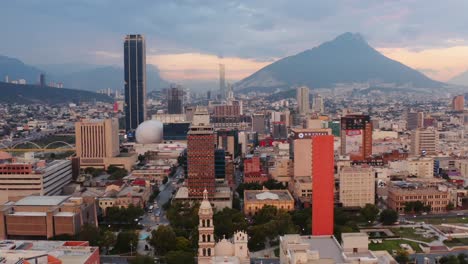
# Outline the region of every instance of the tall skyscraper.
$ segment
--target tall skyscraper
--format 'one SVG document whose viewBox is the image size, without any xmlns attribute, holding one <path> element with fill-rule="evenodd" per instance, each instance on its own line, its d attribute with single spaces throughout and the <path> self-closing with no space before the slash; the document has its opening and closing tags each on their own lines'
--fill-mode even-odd
<svg viewBox="0 0 468 264">
<path fill-rule="evenodd" d="M 318 113 L 323 113 L 324 111 L 324 107 L 323 98 L 318 94 L 314 94 L 313 99 L 313 101 L 312 106 L 313 112 Z"/>
<path fill-rule="evenodd" d="M 372 140 L 373 126 L 369 115 L 349 115 L 341 118 L 341 155 L 349 155 L 352 160 L 363 160 L 372 155 Z"/>
<path fill-rule="evenodd" d="M 210 117 L 207 108 L 205 107 L 198 106 L 193 116 L 193 120 L 187 137 L 187 155 L 188 177 L 187 179 L 189 192 L 189 197 L 199 198 L 203 196 L 203 191 L 206 189 L 211 197 L 215 191 L 215 147 L 216 137 L 212 126 L 210 123 Z"/>
<path fill-rule="evenodd" d="M 312 138 L 312 171 L 313 175 L 312 188 L 312 235 L 333 235 L 334 215 L 334 137 L 330 135 L 324 136 L 316 136 Z"/>
<path fill-rule="evenodd" d="M 225 72 L 225 65 L 223 64 L 219 64 L 219 75 L 220 87 L 220 91 L 221 99 L 225 99 L 226 97 L 227 92 L 226 91 Z"/>
<path fill-rule="evenodd" d="M 125 36 L 124 45 L 124 68 L 125 90 L 125 117 L 126 131 L 131 131 L 136 129 L 138 125 L 146 120 L 146 45 L 144 36 L 139 34 L 133 34 Z"/>
<path fill-rule="evenodd" d="M 298 87 L 296 90 L 296 97 L 298 106 L 298 110 L 299 114 L 305 114 L 309 112 L 310 111 L 309 98 L 309 88 L 305 86 L 301 86 L 303 87 Z"/>
<path fill-rule="evenodd" d="M 171 86 L 167 91 L 168 114 L 182 114 L 183 112 L 184 96 L 184 92 L 183 90 L 180 86 L 172 85 Z"/>
<path fill-rule="evenodd" d="M 43 73 L 41 73 L 39 77 L 40 79 L 40 86 L 43 87 L 48 86 L 46 85 L 46 81 L 45 74 Z"/>
<path fill-rule="evenodd" d="M 464 109 L 464 95 L 458 95 L 454 97 L 452 101 L 452 109 L 455 111 L 463 111 Z"/>
</svg>

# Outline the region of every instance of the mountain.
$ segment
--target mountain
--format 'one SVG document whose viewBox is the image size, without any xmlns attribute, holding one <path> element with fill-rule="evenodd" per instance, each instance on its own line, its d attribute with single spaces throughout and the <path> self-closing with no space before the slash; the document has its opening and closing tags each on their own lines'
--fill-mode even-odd
<svg viewBox="0 0 468 264">
<path fill-rule="evenodd" d="M 0 80 L 4 81 L 6 76 L 11 80 L 25 79 L 28 84 L 38 84 L 40 73 L 46 73 L 46 82 L 62 82 L 64 86 L 69 88 L 83 90 L 95 91 L 107 88 L 118 89 L 123 89 L 124 85 L 124 71 L 122 67 L 112 66 L 101 66 L 85 64 L 68 64 L 42 65 L 39 67 L 28 65 L 17 59 L 0 55 Z M 161 78 L 159 70 L 155 65 L 147 65 L 147 91 L 160 90 L 167 87 L 169 83 Z"/>
<path fill-rule="evenodd" d="M 0 82 L 0 102 L 5 103 L 32 104 L 38 103 L 45 104 L 54 104 L 73 103 L 97 101 L 106 102 L 112 102 L 113 99 L 104 94 L 100 94 L 88 91 L 68 89 L 66 88 L 61 88 L 43 87 L 35 85 L 24 85 Z"/>
<path fill-rule="evenodd" d="M 60 78 L 63 83 L 68 87 L 76 89 L 95 91 L 106 88 L 119 89 L 123 89 L 124 85 L 124 69 L 116 66 L 101 66 L 103 67 L 92 68 L 57 76 L 56 78 Z M 160 90 L 169 86 L 169 83 L 160 77 L 159 69 L 152 65 L 147 65 L 147 71 L 146 75 L 147 79 L 147 91 Z"/>
<path fill-rule="evenodd" d="M 9 80 L 13 80 L 24 79 L 29 83 L 35 84 L 39 82 L 39 77 L 42 72 L 41 70 L 33 66 L 28 65 L 19 60 L 18 59 L 0 55 L 0 81 L 4 81 L 7 75 Z"/>
<path fill-rule="evenodd" d="M 449 83 L 459 85 L 468 86 L 468 70 L 452 78 L 447 82 Z"/>
<path fill-rule="evenodd" d="M 284 90 L 296 86 L 305 85 L 311 88 L 326 88 L 345 83 L 365 83 L 370 82 L 374 84 L 385 83 L 392 83 L 398 86 L 418 88 L 435 88 L 444 86 L 444 84 L 430 79 L 421 73 L 411 68 L 384 56 L 369 45 L 359 33 L 344 33 L 333 40 L 322 44 L 317 47 L 302 52 L 279 60 L 261 69 L 250 76 L 236 83 L 235 88 L 241 90 L 252 91 L 250 90 L 272 91 L 279 88 Z"/>
</svg>

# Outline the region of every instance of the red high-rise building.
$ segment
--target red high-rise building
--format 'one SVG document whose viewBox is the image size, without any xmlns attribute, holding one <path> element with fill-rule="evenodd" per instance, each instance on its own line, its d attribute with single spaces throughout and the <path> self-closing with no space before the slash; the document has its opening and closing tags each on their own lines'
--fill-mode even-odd
<svg viewBox="0 0 468 264">
<path fill-rule="evenodd" d="M 313 177 L 312 188 L 312 235 L 333 235 L 334 217 L 334 137 L 330 135 L 324 136 L 316 136 L 312 138 L 312 173 Z"/>
<path fill-rule="evenodd" d="M 194 114 L 193 121 L 187 136 L 187 157 L 188 175 L 187 180 L 189 192 L 189 197 L 194 198 L 201 198 L 205 189 L 208 191 L 209 196 L 213 195 L 215 191 L 215 147 L 216 137 L 212 126 L 210 125 L 208 112 L 206 108 L 197 107 L 197 109 Z"/>
</svg>

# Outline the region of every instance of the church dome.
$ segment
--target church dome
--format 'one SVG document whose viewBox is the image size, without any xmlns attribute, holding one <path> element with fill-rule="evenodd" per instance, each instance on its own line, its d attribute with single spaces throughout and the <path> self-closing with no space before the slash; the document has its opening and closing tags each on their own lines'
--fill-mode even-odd
<svg viewBox="0 0 468 264">
<path fill-rule="evenodd" d="M 224 238 L 217 243 L 216 242 L 215 249 L 215 255 L 218 256 L 234 256 L 234 245 L 230 242 Z"/>
</svg>

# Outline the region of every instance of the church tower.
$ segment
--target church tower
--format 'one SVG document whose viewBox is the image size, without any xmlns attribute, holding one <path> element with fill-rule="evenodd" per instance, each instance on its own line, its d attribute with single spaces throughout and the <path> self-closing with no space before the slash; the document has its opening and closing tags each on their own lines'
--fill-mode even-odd
<svg viewBox="0 0 468 264">
<path fill-rule="evenodd" d="M 250 254 L 248 248 L 248 236 L 245 232 L 241 231 L 237 231 L 239 232 L 234 233 L 234 249 L 235 253 L 234 255 L 239 258 L 241 264 L 242 263 L 246 263 L 246 264 L 250 263 Z"/>
<path fill-rule="evenodd" d="M 214 251 L 215 243 L 214 236 L 213 213 L 212 207 L 208 199 L 208 191 L 205 189 L 203 193 L 203 200 L 200 206 L 198 216 L 199 214 L 199 226 L 198 230 L 199 232 L 198 255 L 198 264 L 208 264 L 212 263 L 212 258 L 214 255 Z"/>
</svg>

